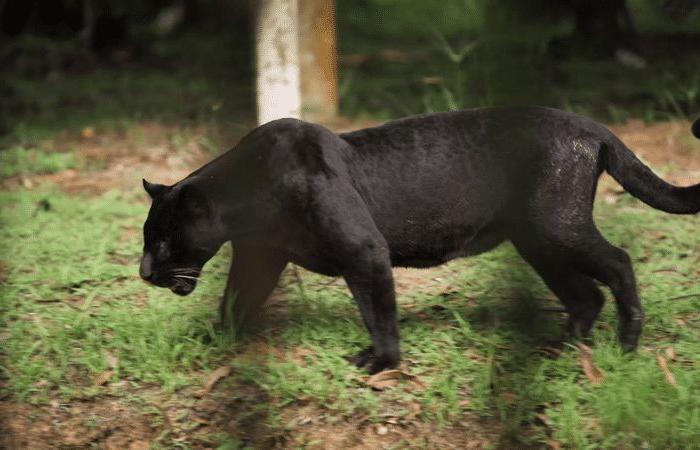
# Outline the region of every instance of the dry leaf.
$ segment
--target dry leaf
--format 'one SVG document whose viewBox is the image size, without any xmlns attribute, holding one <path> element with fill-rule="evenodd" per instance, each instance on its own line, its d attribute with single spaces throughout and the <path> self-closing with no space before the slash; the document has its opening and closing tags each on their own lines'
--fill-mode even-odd
<svg viewBox="0 0 700 450">
<path fill-rule="evenodd" d="M 132 441 L 129 445 L 128 450 L 147 450 L 151 448 L 150 442 L 146 441 Z"/>
<path fill-rule="evenodd" d="M 108 351 L 104 351 L 104 357 L 108 367 L 111 369 L 116 369 L 118 365 L 119 361 L 118 358 Z"/>
<path fill-rule="evenodd" d="M 550 427 L 552 426 L 552 423 L 550 419 L 546 414 L 542 413 L 535 413 L 534 415 L 536 419 L 537 419 L 544 425 Z"/>
<path fill-rule="evenodd" d="M 421 407 L 419 403 L 414 402 L 410 404 L 409 405 L 409 413 L 404 417 L 408 420 L 411 420 L 417 417 L 421 412 Z"/>
<path fill-rule="evenodd" d="M 444 80 L 444 78 L 440 76 L 425 76 L 427 77 L 423 77 L 422 81 L 424 84 L 428 84 L 432 85 L 441 84 Z"/>
<path fill-rule="evenodd" d="M 511 391 L 505 391 L 501 393 L 501 398 L 507 403 L 512 405 L 516 402 L 518 398 L 517 394 Z"/>
<path fill-rule="evenodd" d="M 660 367 L 664 374 L 666 381 L 669 385 L 675 386 L 677 385 L 674 374 L 670 370 L 668 366 L 666 358 L 662 355 L 657 355 L 657 361 Z"/>
<path fill-rule="evenodd" d="M 666 348 L 664 352 L 666 357 L 669 361 L 675 361 L 676 359 L 676 354 L 674 348 L 669 346 L 669 347 Z"/>
<path fill-rule="evenodd" d="M 107 370 L 100 373 L 95 377 L 94 381 L 94 385 L 99 386 L 105 385 L 113 375 L 113 370 Z"/>
<path fill-rule="evenodd" d="M 81 130 L 81 136 L 86 139 L 90 139 L 94 137 L 95 136 L 95 132 L 94 128 L 90 127 L 86 127 Z"/>
<path fill-rule="evenodd" d="M 294 360 L 298 363 L 303 365 L 306 361 L 305 362 L 306 357 L 310 356 L 314 356 L 318 353 L 311 349 L 306 348 L 302 347 L 295 347 L 292 352 L 292 356 Z"/>
<path fill-rule="evenodd" d="M 592 350 L 586 345 L 582 343 L 578 343 L 578 346 L 581 352 L 581 360 L 580 358 L 581 365 L 587 377 L 592 384 L 597 385 L 601 384 L 604 379 L 604 374 L 595 364 Z"/>
<path fill-rule="evenodd" d="M 409 390 L 421 390 L 425 389 L 425 385 L 419 379 L 417 376 L 395 369 L 393 370 L 386 370 L 364 378 L 364 382 L 373 389 L 381 391 L 394 386 L 398 385 L 399 381 L 404 380 L 409 381 L 410 385 Z"/>
<path fill-rule="evenodd" d="M 397 370 L 386 370 L 370 376 L 365 379 L 364 381 L 367 385 L 376 390 L 384 390 L 388 388 L 393 387 L 397 385 L 401 377 L 401 371 Z"/>
<path fill-rule="evenodd" d="M 409 385 L 407 389 L 410 392 L 422 391 L 426 389 L 426 386 L 417 376 L 409 375 L 411 377 L 409 380 Z"/>
<path fill-rule="evenodd" d="M 562 445 L 559 441 L 551 440 L 547 442 L 547 443 L 551 450 L 560 450 L 562 449 Z"/>
<path fill-rule="evenodd" d="M 230 374 L 231 368 L 229 365 L 219 367 L 210 374 L 204 387 L 199 393 L 200 397 L 201 396 L 208 394 L 218 381 Z"/>
<path fill-rule="evenodd" d="M 542 354 L 546 356 L 550 356 L 551 357 L 556 358 L 560 356 L 562 352 L 562 349 L 551 346 L 542 346 L 537 348 L 537 351 Z"/>
<path fill-rule="evenodd" d="M 649 233 L 653 239 L 660 240 L 666 239 L 667 235 L 664 232 L 656 230 L 654 231 L 652 231 Z"/>
<path fill-rule="evenodd" d="M 48 387 L 51 386 L 51 382 L 45 379 L 42 379 L 35 383 L 35 387 L 40 388 Z"/>
<path fill-rule="evenodd" d="M 383 49 L 379 51 L 379 55 L 386 61 L 398 62 L 407 61 L 409 58 L 408 54 L 400 50 L 394 49 Z"/>
<path fill-rule="evenodd" d="M 300 416 L 297 420 L 296 424 L 299 426 L 305 425 L 310 423 L 312 422 L 312 418 L 308 416 Z"/>
</svg>

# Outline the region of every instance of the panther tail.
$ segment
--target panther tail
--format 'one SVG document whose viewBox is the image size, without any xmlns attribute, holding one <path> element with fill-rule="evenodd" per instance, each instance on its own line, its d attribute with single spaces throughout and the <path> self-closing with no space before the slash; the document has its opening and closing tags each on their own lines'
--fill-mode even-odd
<svg viewBox="0 0 700 450">
<path fill-rule="evenodd" d="M 609 139 L 605 140 L 603 147 L 603 161 L 605 170 L 632 195 L 654 208 L 670 213 L 679 214 L 695 214 L 700 212 L 700 183 L 687 187 L 680 187 L 669 184 L 658 176 L 638 159 L 630 149 L 625 146 L 622 142 L 611 134 Z M 700 118 L 692 124 L 692 132 L 695 137 L 700 139 Z"/>
</svg>

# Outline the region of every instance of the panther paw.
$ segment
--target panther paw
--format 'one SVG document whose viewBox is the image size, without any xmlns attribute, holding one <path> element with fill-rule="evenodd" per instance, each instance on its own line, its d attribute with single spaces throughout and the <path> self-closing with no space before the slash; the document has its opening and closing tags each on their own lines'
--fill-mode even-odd
<svg viewBox="0 0 700 450">
<path fill-rule="evenodd" d="M 357 367 L 359 368 L 363 368 L 369 364 L 373 360 L 374 356 L 374 350 L 372 346 L 369 346 L 358 353 L 354 356 L 349 358 L 349 361 Z"/>
</svg>

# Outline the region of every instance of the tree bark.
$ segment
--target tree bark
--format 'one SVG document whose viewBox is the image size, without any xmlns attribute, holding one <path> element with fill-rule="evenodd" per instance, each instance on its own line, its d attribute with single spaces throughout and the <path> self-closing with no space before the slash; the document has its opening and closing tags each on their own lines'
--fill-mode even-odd
<svg viewBox="0 0 700 450">
<path fill-rule="evenodd" d="M 256 23 L 257 107 L 258 123 L 262 124 L 279 118 L 288 117 L 299 118 L 301 114 L 301 95 L 299 57 L 298 0 L 260 0 L 257 2 Z"/>
<path fill-rule="evenodd" d="M 302 115 L 304 119 L 312 121 L 322 121 L 332 118 L 336 115 L 338 102 L 337 83 L 337 67 L 335 13 L 334 0 L 301 0 L 299 13 L 301 89 L 302 97 Z"/>
</svg>

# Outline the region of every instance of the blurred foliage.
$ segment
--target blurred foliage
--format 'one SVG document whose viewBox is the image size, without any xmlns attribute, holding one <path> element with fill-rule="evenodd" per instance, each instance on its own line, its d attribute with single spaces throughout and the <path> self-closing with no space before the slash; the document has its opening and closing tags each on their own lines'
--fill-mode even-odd
<svg viewBox="0 0 700 450">
<path fill-rule="evenodd" d="M 533 0 L 526 2 L 515 0 L 451 0 L 415 2 L 409 6 L 403 0 L 336 0 L 339 26 L 343 32 L 340 39 L 341 48 L 347 51 L 358 50 L 357 40 L 366 40 L 372 50 L 379 42 L 376 38 L 400 44 L 425 43 L 431 32 L 437 29 L 449 39 L 467 36 L 475 37 L 491 32 L 512 34 L 525 41 L 539 37 L 522 33 L 525 29 L 540 35 L 568 33 L 573 29 L 573 20 L 577 5 L 589 3 L 611 3 L 604 0 Z M 682 33 L 697 34 L 700 30 L 700 8 L 696 0 L 626 0 L 627 5 L 633 17 L 635 26 L 641 33 Z M 345 34 L 348 38 L 342 39 Z"/>
<path fill-rule="evenodd" d="M 28 149 L 21 147 L 15 147 L 0 153 L 0 180 L 4 178 L 19 174 L 34 173 L 55 173 L 67 169 L 76 167 L 78 165 L 77 156 L 72 153 L 45 152 L 34 149 Z"/>
<path fill-rule="evenodd" d="M 697 113 L 700 58 L 700 8 L 696 0 L 616 0 L 612 3 L 628 6 L 631 24 L 620 23 L 620 33 L 599 37 L 585 34 L 586 29 L 596 30 L 596 15 L 585 9 L 604 0 L 532 0 L 449 0 L 406 3 L 400 0 L 336 0 L 341 71 L 341 113 L 350 116 L 366 115 L 381 119 L 430 111 L 495 105 L 528 103 L 559 107 L 614 121 L 635 117 L 651 120 L 689 117 Z M 17 0 L 6 0 L 0 15 L 3 35 L 0 39 L 0 143 L 28 146 L 60 130 L 99 124 L 122 124 L 144 120 L 173 121 L 211 126 L 222 133 L 230 123 L 252 124 L 254 112 L 252 34 L 248 2 L 207 0 L 157 1 L 135 2 L 60 0 L 47 5 Z M 20 5 L 36 7 L 23 21 L 9 21 L 8 8 Z M 619 38 L 619 50 L 600 47 Z M 583 15 L 594 24 L 581 25 Z"/>
<path fill-rule="evenodd" d="M 125 2 L 102 0 L 87 1 L 61 0 L 48 4 L 14 0 L 0 1 L 0 66 L 0 144 L 32 146 L 60 131 L 75 131 L 87 125 L 122 129 L 130 123 L 143 120 L 174 122 L 187 126 L 195 124 L 210 126 L 213 135 L 226 134 L 226 129 L 250 117 L 253 109 L 251 40 L 244 0 L 225 2 L 205 0 Z"/>
<path fill-rule="evenodd" d="M 694 49 L 700 44 L 700 9 L 693 2 L 680 0 L 631 0 L 626 3 L 633 23 L 626 30 L 635 46 L 620 42 L 621 57 L 614 48 L 611 56 L 601 56 L 594 47 L 595 37 L 577 32 L 577 9 L 582 2 L 561 0 L 537 0 L 530 2 L 511 0 L 450 0 L 439 3 L 425 2 L 410 7 L 398 0 L 366 0 L 360 3 L 340 0 L 338 4 L 339 46 L 345 57 L 341 75 L 342 109 L 347 115 L 367 114 L 384 118 L 436 110 L 508 104 L 533 103 L 565 108 L 607 120 L 631 117 L 655 120 L 689 116 L 697 113 L 696 82 L 700 58 Z M 454 57 L 469 49 L 458 61 Z M 610 111 L 625 111 L 611 115 Z"/>
<path fill-rule="evenodd" d="M 63 54 L 77 65 L 67 68 L 59 66 L 6 72 L 0 77 L 0 142 L 24 145 L 33 145 L 61 130 L 78 130 L 85 125 L 122 128 L 139 120 L 177 122 L 183 126 L 203 124 L 211 127 L 212 134 L 223 133 L 234 124 L 249 117 L 254 104 L 252 88 L 252 63 L 247 47 L 238 45 L 238 40 L 232 36 L 219 36 L 188 33 L 168 39 L 153 39 L 145 56 L 127 52 L 120 54 L 123 60 L 93 61 L 76 61 L 84 52 L 65 50 L 71 43 L 41 46 L 41 41 L 48 42 L 47 38 L 28 36 L 13 42 L 27 56 L 34 48 L 40 55 Z M 34 63 L 45 64 L 51 57 L 27 57 L 23 69 Z"/>
</svg>

